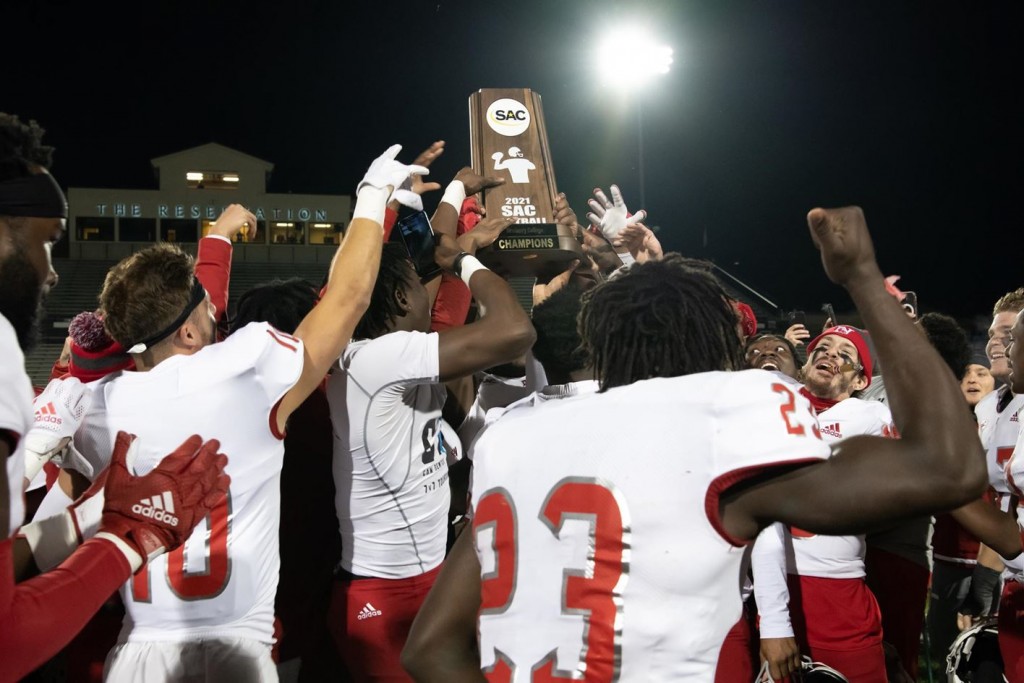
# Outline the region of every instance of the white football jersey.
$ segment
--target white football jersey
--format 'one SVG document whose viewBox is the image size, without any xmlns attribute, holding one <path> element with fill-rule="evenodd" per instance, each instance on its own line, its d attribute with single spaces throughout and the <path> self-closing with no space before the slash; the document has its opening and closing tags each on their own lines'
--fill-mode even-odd
<svg viewBox="0 0 1024 683">
<path fill-rule="evenodd" d="M 34 393 L 30 379 L 25 371 L 25 360 L 14 329 L 6 318 L 0 314 L 0 388 L 0 431 L 9 432 L 16 444 L 14 452 L 9 454 L 6 464 L 9 500 L 9 523 L 8 536 L 13 536 L 23 522 L 25 507 L 24 495 L 25 437 L 33 425 L 33 402 Z"/>
<path fill-rule="evenodd" d="M 789 528 L 794 547 L 787 568 L 788 573 L 828 578 L 856 578 L 865 576 L 864 559 L 866 548 L 864 535 L 835 536 L 810 534 L 795 528 Z M 894 436 L 895 432 L 890 411 L 886 405 L 877 401 L 867 401 L 849 397 L 817 415 L 823 440 L 827 443 L 832 444 L 855 435 Z"/>
<path fill-rule="evenodd" d="M 1024 501 L 1024 431 L 1020 432 L 1015 450 L 1005 465 L 1005 480 L 1010 491 L 1020 501 Z M 1018 581 L 1024 582 L 1024 568 L 1018 556 L 1013 562 L 1007 562 L 1008 574 Z M 1024 539 L 1024 504 L 1018 502 L 1016 510 L 1016 516 L 1019 528 L 1022 532 L 1022 539 Z"/>
<path fill-rule="evenodd" d="M 1010 492 L 1005 476 L 1005 467 L 1015 448 L 1020 431 L 1019 413 L 1024 406 L 1024 395 L 1015 395 L 1001 411 L 997 409 L 1000 401 L 1010 389 L 1004 386 L 986 395 L 975 407 L 980 440 L 985 449 L 989 475 L 989 484 L 997 492 L 997 500 L 1002 510 L 1006 511 L 1009 505 L 1008 496 Z"/>
<path fill-rule="evenodd" d="M 222 342 L 210 345 L 191 356 L 174 355 L 147 372 L 122 372 L 92 383 L 93 402 L 74 441 L 82 453 L 107 465 L 119 429 L 137 435 L 141 448 L 134 470 L 143 475 L 192 434 L 221 441 L 220 451 L 229 457 L 226 472 L 232 477 L 228 498 L 203 521 L 180 549 L 156 558 L 121 589 L 127 613 L 121 641 L 184 640 L 223 636 L 273 642 L 274 603 L 279 567 L 280 474 L 283 461 L 282 435 L 276 433 L 276 408 L 283 395 L 298 381 L 303 367 L 302 342 L 263 323 L 251 323 Z M 156 514 L 174 514 L 164 497 L 139 500 L 139 506 Z"/>
<path fill-rule="evenodd" d="M 807 400 L 766 371 L 750 370 L 647 380 L 601 393 L 576 396 L 509 411 L 482 434 L 475 446 L 473 482 L 475 543 L 481 567 L 480 653 L 483 668 L 526 682 L 536 669 L 581 679 L 635 681 L 712 680 L 724 636 L 740 617 L 739 568 L 746 546 L 726 534 L 719 517 L 718 495 L 732 485 L 775 465 L 824 459 L 829 454 Z"/>
<path fill-rule="evenodd" d="M 449 440 L 454 430 L 444 430 L 441 414 L 447 391 L 439 381 L 438 334 L 401 331 L 349 344 L 339 361 L 340 369 L 329 378 L 327 391 L 334 433 L 334 471 L 337 510 L 342 541 L 341 568 L 356 575 L 389 578 L 403 578 L 420 575 L 438 566 L 445 555 L 450 494 L 448 482 L 448 450 L 462 446 Z"/>
</svg>

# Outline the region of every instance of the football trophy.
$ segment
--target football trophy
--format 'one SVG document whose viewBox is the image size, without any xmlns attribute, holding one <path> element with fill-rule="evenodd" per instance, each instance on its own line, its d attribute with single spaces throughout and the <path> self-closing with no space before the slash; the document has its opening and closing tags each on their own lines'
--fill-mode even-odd
<svg viewBox="0 0 1024 683">
<path fill-rule="evenodd" d="M 554 202 L 556 186 L 540 96 L 526 88 L 480 89 L 469 97 L 472 168 L 479 175 L 503 177 L 506 183 L 483 191 L 483 201 L 488 217 L 514 217 L 517 222 L 503 232 L 491 246 L 478 252 L 477 257 L 491 269 L 507 277 L 537 277 L 545 279 L 564 271 L 572 260 L 581 258 L 582 249 L 571 227 L 557 224 L 554 218 Z"/>
</svg>

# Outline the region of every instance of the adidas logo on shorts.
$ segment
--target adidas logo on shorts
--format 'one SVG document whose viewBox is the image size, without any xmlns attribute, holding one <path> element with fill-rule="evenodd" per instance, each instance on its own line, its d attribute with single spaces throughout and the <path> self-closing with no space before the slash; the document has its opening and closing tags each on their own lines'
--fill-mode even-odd
<svg viewBox="0 0 1024 683">
<path fill-rule="evenodd" d="M 133 505 L 131 509 L 135 513 L 173 526 L 177 526 L 179 522 L 178 518 L 173 514 L 175 510 L 173 502 L 173 497 L 169 491 L 166 491 L 161 494 L 146 498 Z"/>
<path fill-rule="evenodd" d="M 358 620 L 362 620 L 374 617 L 381 616 L 382 612 L 374 607 L 371 603 L 366 603 L 359 613 L 357 617 Z"/>
</svg>

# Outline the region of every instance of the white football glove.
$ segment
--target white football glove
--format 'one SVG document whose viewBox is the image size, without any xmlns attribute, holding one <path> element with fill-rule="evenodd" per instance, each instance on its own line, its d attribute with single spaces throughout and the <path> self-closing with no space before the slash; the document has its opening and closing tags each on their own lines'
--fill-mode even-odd
<svg viewBox="0 0 1024 683">
<path fill-rule="evenodd" d="M 388 201 L 396 201 L 400 204 L 416 211 L 424 211 L 422 197 L 412 190 L 412 175 L 408 175 L 400 187 L 395 188 Z"/>
<path fill-rule="evenodd" d="M 586 214 L 589 221 L 600 229 L 605 238 L 614 243 L 619 234 L 625 227 L 641 223 L 646 217 L 646 211 L 641 210 L 630 216 L 618 186 L 613 184 L 609 187 L 612 197 L 612 202 L 599 187 L 593 191 L 596 198 L 588 200 L 588 204 L 592 211 Z"/>
<path fill-rule="evenodd" d="M 358 186 L 356 192 L 368 185 L 380 189 L 385 189 L 390 192 L 397 188 L 401 189 L 403 184 L 411 174 L 425 175 L 429 174 L 429 169 L 419 165 L 406 165 L 395 159 L 402 146 L 397 144 L 391 146 L 380 156 L 373 161 Z"/>
<path fill-rule="evenodd" d="M 66 449 L 74 434 L 78 429 L 91 403 L 91 390 L 74 377 L 65 379 L 53 379 L 34 401 L 34 424 L 25 438 L 26 451 L 25 478 L 30 481 L 36 476 L 44 464 Z"/>
</svg>

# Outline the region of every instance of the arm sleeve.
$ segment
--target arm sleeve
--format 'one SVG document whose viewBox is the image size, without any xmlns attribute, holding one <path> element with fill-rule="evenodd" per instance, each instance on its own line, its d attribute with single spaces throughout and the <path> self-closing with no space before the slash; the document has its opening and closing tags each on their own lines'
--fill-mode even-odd
<svg viewBox="0 0 1024 683">
<path fill-rule="evenodd" d="M 446 329 L 463 325 L 468 315 L 472 298 L 470 290 L 462 280 L 452 274 L 446 272 L 442 274 L 442 278 L 431 313 L 431 331 L 435 332 Z"/>
<path fill-rule="evenodd" d="M 54 363 L 51 369 L 49 380 L 62 378 L 69 373 L 69 365 L 61 363 L 59 357 Z"/>
<path fill-rule="evenodd" d="M 111 542 L 100 539 L 87 541 L 68 560 L 52 571 L 16 585 L 13 577 L 12 538 L 0 543 L 0 658 L 3 679 L 18 680 L 58 653 L 85 625 L 117 588 L 132 576 L 128 560 Z"/>
<path fill-rule="evenodd" d="M 398 212 L 386 207 L 385 212 L 384 222 L 382 226 L 383 230 L 383 241 L 386 242 L 390 239 L 390 235 L 398 218 Z"/>
<path fill-rule="evenodd" d="M 195 269 L 196 277 L 207 291 L 215 310 L 215 315 L 218 322 L 222 321 L 226 313 L 229 295 L 229 285 L 232 254 L 232 244 L 225 239 L 206 236 L 199 241 Z"/>
<path fill-rule="evenodd" d="M 789 596 L 787 578 L 785 543 L 787 533 L 783 524 L 775 523 L 764 529 L 756 540 L 752 552 L 751 559 L 754 578 L 754 594 L 759 614 L 759 629 L 762 638 L 781 638 L 794 636 L 789 610 Z"/>
</svg>

